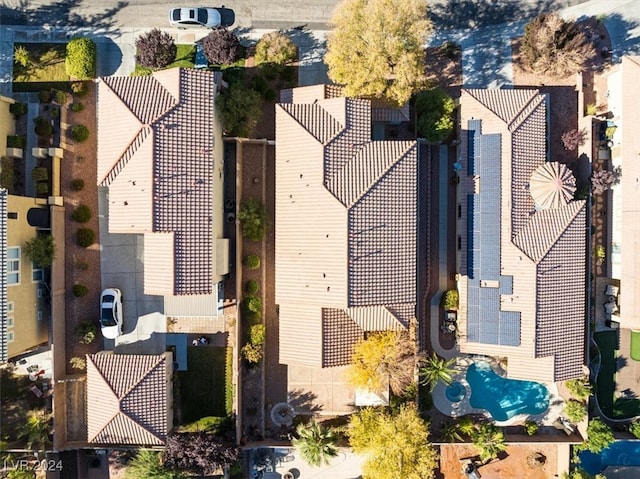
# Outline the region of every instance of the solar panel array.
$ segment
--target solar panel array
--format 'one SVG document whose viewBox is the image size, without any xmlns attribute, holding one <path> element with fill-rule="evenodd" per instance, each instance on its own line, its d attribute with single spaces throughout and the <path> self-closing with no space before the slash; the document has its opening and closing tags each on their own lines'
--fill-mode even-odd
<svg viewBox="0 0 640 479">
<path fill-rule="evenodd" d="M 469 164 L 473 163 L 472 171 L 480 185 L 478 191 L 468 197 L 468 217 L 469 237 L 467 254 L 468 258 L 467 327 L 467 340 L 471 342 L 515 346 L 520 345 L 520 313 L 500 311 L 500 295 L 512 289 L 512 277 L 501 277 L 500 272 L 501 192 L 501 134 L 480 135 L 481 122 L 477 119 L 468 122 L 469 130 L 473 131 L 473 143 L 469 149 Z"/>
</svg>

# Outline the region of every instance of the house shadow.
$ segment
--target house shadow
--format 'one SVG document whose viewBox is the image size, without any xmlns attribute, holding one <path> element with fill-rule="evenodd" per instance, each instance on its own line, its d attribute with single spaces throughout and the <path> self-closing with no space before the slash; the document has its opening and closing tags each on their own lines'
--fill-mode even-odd
<svg viewBox="0 0 640 479">
<path fill-rule="evenodd" d="M 624 55 L 634 55 L 640 53 L 640 37 L 635 32 L 640 22 L 623 17 L 617 13 L 606 17 L 602 20 L 606 28 L 611 40 L 612 50 L 612 58 L 613 62 L 619 62 Z"/>
</svg>

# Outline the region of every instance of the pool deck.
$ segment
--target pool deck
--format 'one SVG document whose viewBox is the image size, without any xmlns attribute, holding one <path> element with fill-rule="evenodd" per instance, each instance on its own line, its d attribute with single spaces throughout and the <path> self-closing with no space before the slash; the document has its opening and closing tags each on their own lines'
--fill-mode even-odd
<svg viewBox="0 0 640 479">
<path fill-rule="evenodd" d="M 446 385 L 440 381 L 436 386 L 432 394 L 434 404 L 437 409 L 444 414 L 455 418 L 470 414 L 481 415 L 494 422 L 499 426 L 510 426 L 522 424 L 525 420 L 532 420 L 541 425 L 550 426 L 563 412 L 565 401 L 560 395 L 557 386 L 553 383 L 543 385 L 549 390 L 549 407 L 544 413 L 536 415 L 531 415 L 519 414 L 505 421 L 495 421 L 489 412 L 485 410 L 472 407 L 469 401 L 470 397 L 470 386 L 466 379 L 466 373 L 467 369 L 472 363 L 476 362 L 473 358 L 467 357 L 459 357 L 456 364 L 456 373 L 453 378 L 453 382 L 458 381 L 465 387 L 466 393 L 463 399 L 458 402 L 452 402 L 446 396 Z M 494 362 L 487 360 L 492 366 L 494 371 L 499 375 L 504 377 L 505 373 L 494 360 Z"/>
</svg>

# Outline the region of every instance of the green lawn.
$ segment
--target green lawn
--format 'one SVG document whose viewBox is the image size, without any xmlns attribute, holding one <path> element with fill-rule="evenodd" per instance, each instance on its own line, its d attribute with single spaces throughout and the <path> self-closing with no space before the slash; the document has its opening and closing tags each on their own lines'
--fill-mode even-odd
<svg viewBox="0 0 640 479">
<path fill-rule="evenodd" d="M 14 83 L 62 82 L 69 82 L 69 77 L 66 73 L 65 64 L 66 48 L 66 44 L 26 43 L 15 44 L 14 48 L 19 46 L 23 47 L 28 51 L 31 64 L 26 67 L 14 63 L 13 76 Z M 23 87 L 22 91 L 29 91 Z"/>
<path fill-rule="evenodd" d="M 615 348 L 617 344 L 617 331 L 607 331 L 594 334 L 594 338 L 600 349 L 601 355 L 601 365 L 597 380 L 597 392 L 599 404 L 603 412 L 608 416 L 614 418 L 628 418 L 640 415 L 640 399 L 635 399 L 619 398 L 615 400 L 615 384 L 617 352 Z M 632 351 L 633 349 L 633 334 L 632 336 Z"/>
<path fill-rule="evenodd" d="M 193 68 L 195 64 L 195 55 L 196 49 L 195 45 L 189 44 L 177 44 L 177 51 L 175 61 L 163 69 L 168 69 L 178 67 Z M 140 76 L 149 75 L 154 71 L 151 69 L 140 65 L 136 63 L 135 69 L 131 76 Z"/>
<path fill-rule="evenodd" d="M 187 424 L 207 416 L 225 416 L 225 373 L 226 369 L 225 365 L 227 356 L 226 348 L 214 347 L 197 347 L 189 346 L 187 350 L 188 358 L 188 371 L 178 371 L 180 403 L 183 424 Z"/>
<path fill-rule="evenodd" d="M 630 349 L 630 355 L 633 360 L 640 361 L 640 331 L 631 330 Z"/>
</svg>

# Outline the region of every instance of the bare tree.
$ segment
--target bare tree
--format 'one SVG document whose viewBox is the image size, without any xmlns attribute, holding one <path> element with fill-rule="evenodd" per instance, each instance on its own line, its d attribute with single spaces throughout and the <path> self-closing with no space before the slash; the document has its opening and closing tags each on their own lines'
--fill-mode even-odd
<svg viewBox="0 0 640 479">
<path fill-rule="evenodd" d="M 616 180 L 614 173 L 608 170 L 600 170 L 593 172 L 591 179 L 592 194 L 601 194 L 610 189 L 614 184 Z"/>
<path fill-rule="evenodd" d="M 596 51 L 576 22 L 564 20 L 556 14 L 548 13 L 543 13 L 528 23 L 525 27 L 525 31 L 520 50 L 522 66 L 535 73 L 547 75 L 558 78 L 563 78 L 581 71 L 587 62 L 595 56 Z"/>
<path fill-rule="evenodd" d="M 563 133 L 561 137 L 561 140 L 565 149 L 567 150 L 574 151 L 585 143 L 587 134 L 587 130 L 584 128 L 580 130 L 575 129 L 569 130 Z"/>
</svg>

